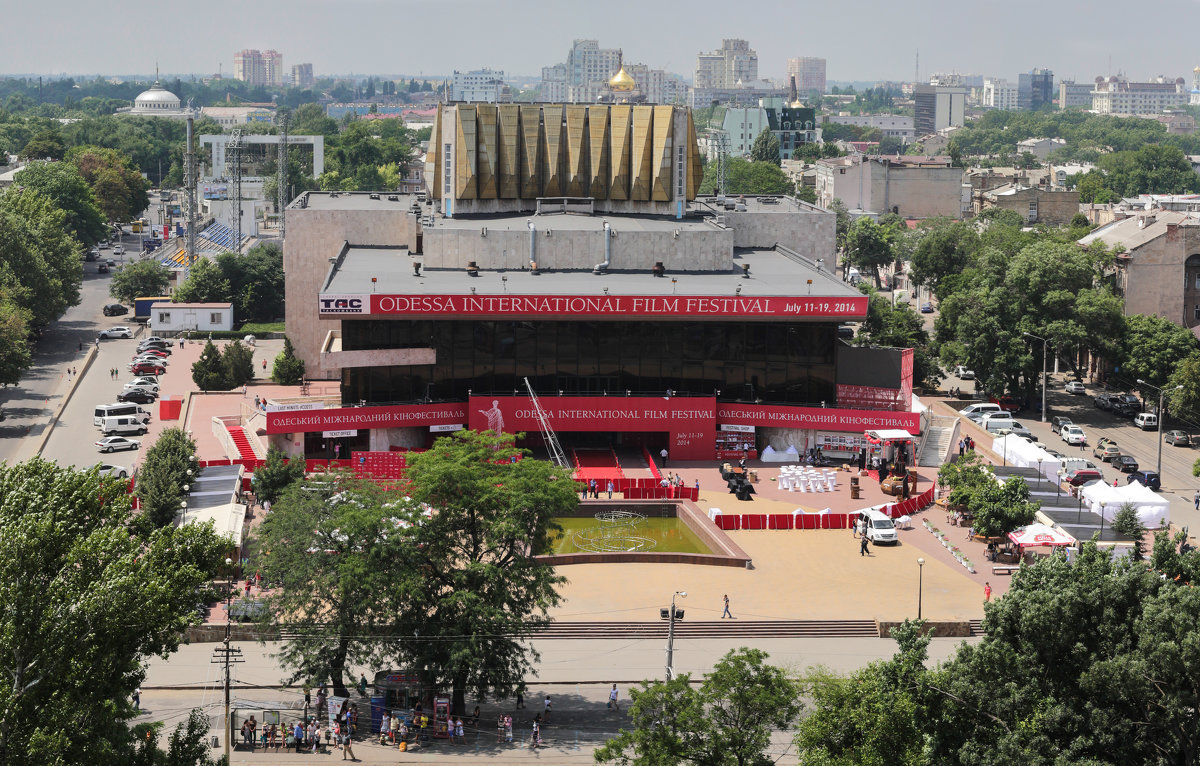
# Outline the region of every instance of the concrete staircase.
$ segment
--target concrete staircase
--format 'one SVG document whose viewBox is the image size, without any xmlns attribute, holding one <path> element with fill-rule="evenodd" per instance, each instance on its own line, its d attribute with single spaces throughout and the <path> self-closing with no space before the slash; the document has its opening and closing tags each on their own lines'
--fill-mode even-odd
<svg viewBox="0 0 1200 766">
<path fill-rule="evenodd" d="M 242 459 L 256 459 L 257 457 L 246 435 L 242 426 L 229 426 L 228 430 L 232 443 L 237 449 L 239 454 L 238 457 Z"/>
<path fill-rule="evenodd" d="M 729 619 L 708 621 L 676 621 L 675 636 L 681 639 L 734 638 L 880 637 L 875 620 L 792 620 L 760 621 Z M 533 636 L 538 639 L 663 639 L 667 638 L 668 624 L 664 622 L 554 622 Z"/>
<path fill-rule="evenodd" d="M 957 419 L 944 419 L 955 421 L 951 424 L 930 426 L 923 442 L 921 451 L 918 457 L 918 465 L 925 467 L 940 467 L 955 436 L 956 431 Z"/>
</svg>

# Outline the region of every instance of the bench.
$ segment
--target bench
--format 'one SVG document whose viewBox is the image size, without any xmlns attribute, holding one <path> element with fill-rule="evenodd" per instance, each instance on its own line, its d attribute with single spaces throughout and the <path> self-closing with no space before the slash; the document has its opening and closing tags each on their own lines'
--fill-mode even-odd
<svg viewBox="0 0 1200 766">
<path fill-rule="evenodd" d="M 996 565 L 992 567 L 993 574 L 1002 574 L 1006 573 L 1010 575 L 1021 568 L 1019 564 L 1017 565 Z"/>
</svg>

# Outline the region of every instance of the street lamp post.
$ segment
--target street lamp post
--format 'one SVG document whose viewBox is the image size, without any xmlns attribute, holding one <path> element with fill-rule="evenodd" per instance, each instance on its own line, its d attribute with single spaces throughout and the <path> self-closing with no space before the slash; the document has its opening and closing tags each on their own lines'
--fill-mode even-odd
<svg viewBox="0 0 1200 766">
<path fill-rule="evenodd" d="M 230 680 L 229 665 L 226 661 L 225 668 L 224 699 L 224 751 L 226 764 L 230 762 L 231 756 L 232 734 L 230 716 Z M 231 604 L 233 588 L 232 573 L 232 566 L 233 562 L 231 558 L 226 558 L 225 562 L 227 573 L 226 602 L 226 615 L 227 619 L 223 644 L 224 648 L 228 650 L 231 637 Z"/>
<path fill-rule="evenodd" d="M 1047 341 L 1046 339 L 1024 331 L 1023 335 L 1041 341 L 1043 345 L 1042 393 L 1041 422 L 1045 423 L 1047 419 L 1046 406 L 1047 372 Z"/>
<path fill-rule="evenodd" d="M 670 611 L 667 616 L 668 622 L 668 643 L 666 649 L 666 680 L 670 681 L 673 677 L 673 652 L 674 624 L 676 617 L 675 596 L 686 598 L 687 594 L 686 591 L 676 591 L 673 595 L 671 601 Z"/>
<path fill-rule="evenodd" d="M 1163 436 L 1162 436 L 1165 417 L 1164 399 L 1165 397 L 1165 389 L 1154 386 L 1141 379 L 1136 380 L 1139 385 L 1159 391 L 1159 399 L 1157 425 L 1158 441 L 1156 471 L 1161 483 L 1161 463 Z M 1184 387 L 1180 385 L 1171 390 L 1180 390 Z"/>
<path fill-rule="evenodd" d="M 918 558 L 917 561 L 919 568 L 918 606 L 917 620 L 922 619 L 922 607 L 923 585 L 923 566 L 925 562 L 924 558 Z"/>
</svg>

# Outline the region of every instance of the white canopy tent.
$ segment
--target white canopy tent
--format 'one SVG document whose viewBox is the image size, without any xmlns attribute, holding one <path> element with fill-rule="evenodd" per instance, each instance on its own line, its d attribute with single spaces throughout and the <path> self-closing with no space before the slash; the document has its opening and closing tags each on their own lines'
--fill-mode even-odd
<svg viewBox="0 0 1200 766">
<path fill-rule="evenodd" d="M 1170 513 L 1168 500 L 1138 482 L 1134 482 L 1123 486 L 1113 487 L 1103 482 L 1094 482 L 1083 487 L 1081 493 L 1084 501 L 1088 503 L 1094 513 L 1101 515 L 1105 521 L 1111 522 L 1124 503 L 1131 503 L 1136 509 L 1139 521 L 1146 529 L 1157 529 L 1166 527 L 1169 523 Z"/>
<path fill-rule="evenodd" d="M 1007 537 L 1015 544 L 1022 547 L 1035 547 L 1046 546 L 1057 547 L 1074 545 L 1076 542 L 1075 538 L 1059 530 L 1040 523 L 1034 523 L 1010 532 Z"/>
<path fill-rule="evenodd" d="M 799 452 L 794 445 L 789 445 L 786 451 L 782 452 L 775 450 L 772 446 L 768 445 L 760 455 L 761 462 L 786 463 L 794 463 L 799 462 L 800 458 Z"/>
<path fill-rule="evenodd" d="M 1042 475 L 1053 483 L 1058 481 L 1057 473 L 1062 465 L 1061 460 L 1024 438 L 1013 434 L 1008 434 L 994 438 L 991 450 L 1009 465 L 1025 468 L 1030 467 L 1039 469 Z"/>
</svg>

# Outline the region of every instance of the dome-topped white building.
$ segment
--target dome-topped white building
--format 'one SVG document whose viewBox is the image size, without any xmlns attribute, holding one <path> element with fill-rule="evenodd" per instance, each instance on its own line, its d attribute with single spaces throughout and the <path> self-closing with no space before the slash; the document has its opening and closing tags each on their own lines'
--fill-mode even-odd
<svg viewBox="0 0 1200 766">
<path fill-rule="evenodd" d="M 138 95 L 135 100 L 132 108 L 123 109 L 118 112 L 138 116 L 152 116 L 176 118 L 185 118 L 193 112 L 182 106 L 179 97 L 170 91 L 162 88 L 160 82 L 156 79 L 152 86 Z"/>
</svg>

